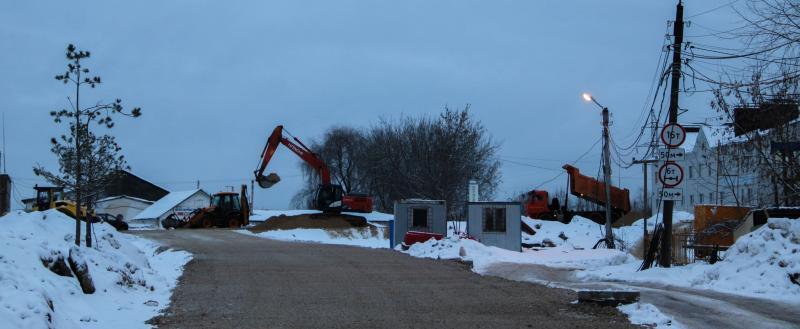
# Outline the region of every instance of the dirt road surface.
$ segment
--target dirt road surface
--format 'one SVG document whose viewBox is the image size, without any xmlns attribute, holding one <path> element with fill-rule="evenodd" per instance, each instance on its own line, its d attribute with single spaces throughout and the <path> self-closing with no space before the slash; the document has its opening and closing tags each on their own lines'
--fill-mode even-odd
<svg viewBox="0 0 800 329">
<path fill-rule="evenodd" d="M 413 258 L 394 251 L 330 245 L 283 242 L 257 238 L 222 229 L 200 230 L 140 231 L 133 234 L 159 241 L 171 247 L 192 252 L 195 258 L 188 263 L 164 315 L 150 320 L 160 328 L 529 328 L 633 328 L 615 308 L 572 304 L 576 297 L 572 291 L 492 277 L 485 277 L 472 273 L 465 265 L 450 261 L 439 261 Z"/>
<path fill-rule="evenodd" d="M 523 282 L 536 282 L 573 289 L 628 289 L 637 290 L 641 292 L 640 302 L 654 305 L 663 313 L 671 316 L 688 328 L 729 328 L 733 329 L 768 328 L 800 328 L 800 306 L 776 301 L 745 297 L 705 290 L 699 290 L 653 284 L 646 285 L 621 282 L 577 282 L 571 278 L 571 271 L 549 268 L 541 265 L 529 264 L 497 263 L 487 269 L 486 274 Z"/>
</svg>

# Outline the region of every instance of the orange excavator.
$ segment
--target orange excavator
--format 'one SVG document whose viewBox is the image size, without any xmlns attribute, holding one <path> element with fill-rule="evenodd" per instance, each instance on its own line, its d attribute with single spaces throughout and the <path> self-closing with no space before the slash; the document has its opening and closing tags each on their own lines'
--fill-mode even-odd
<svg viewBox="0 0 800 329">
<path fill-rule="evenodd" d="M 563 207 L 555 196 L 548 205 L 549 195 L 547 191 L 533 190 L 526 193 L 525 198 L 525 212 L 528 217 L 537 219 L 556 220 L 567 223 L 576 215 L 587 218 L 599 224 L 605 223 L 605 214 L 604 210 L 594 211 L 575 211 L 567 208 L 567 195 Z M 594 204 L 605 207 L 607 205 L 605 193 L 605 183 L 591 177 L 581 174 L 578 168 L 566 164 L 562 168 L 568 172 L 568 182 L 570 194 Z M 610 186 L 611 194 L 611 200 L 610 204 L 612 217 L 612 223 L 632 210 L 629 198 L 629 190 L 613 186 Z"/>
<path fill-rule="evenodd" d="M 361 212 L 367 213 L 372 211 L 373 205 L 372 198 L 364 194 L 345 194 L 341 185 L 332 184 L 329 169 L 322 159 L 312 151 L 296 137 L 290 135 L 292 139 L 285 137 L 283 125 L 278 125 L 269 137 L 261 155 L 261 159 L 258 168 L 254 173 L 259 186 L 263 188 L 269 188 L 281 180 L 275 172 L 265 176 L 264 172 L 279 145 L 282 144 L 302 159 L 318 173 L 321 183 L 316 191 L 314 203 L 316 209 L 328 213 L 338 213 L 342 211 Z"/>
</svg>

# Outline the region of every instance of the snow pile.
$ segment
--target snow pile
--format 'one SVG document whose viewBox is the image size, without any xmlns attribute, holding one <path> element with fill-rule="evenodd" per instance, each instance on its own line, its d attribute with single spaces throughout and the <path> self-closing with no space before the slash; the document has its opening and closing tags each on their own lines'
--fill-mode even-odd
<svg viewBox="0 0 800 329">
<path fill-rule="evenodd" d="M 600 225 L 580 216 L 575 217 L 567 224 L 556 221 L 533 219 L 523 216 L 522 220 L 537 233 L 533 235 L 523 234 L 522 243 L 545 247 L 564 246 L 566 247 L 590 249 L 604 236 Z"/>
<path fill-rule="evenodd" d="M 315 229 L 311 228 L 267 231 L 257 233 L 253 233 L 248 230 L 238 230 L 239 233 L 265 238 L 283 241 L 310 242 L 328 244 L 346 245 L 373 248 L 390 248 L 390 242 L 384 228 L 377 225 L 370 225 L 369 227 L 363 228 L 339 229 Z"/>
<path fill-rule="evenodd" d="M 736 241 L 723 256 L 723 260 L 708 267 L 702 274 L 693 278 L 690 282 L 693 286 L 698 286 L 739 293 L 793 296 L 796 301 L 800 301 L 800 221 L 789 219 L 770 219 L 766 225 Z"/>
<path fill-rule="evenodd" d="M 576 216 L 567 224 L 556 221 L 534 219 L 523 216 L 522 221 L 535 231 L 535 235 L 530 235 L 524 232 L 522 234 L 522 243 L 539 247 L 563 247 L 575 249 L 591 249 L 604 235 L 602 226 L 584 217 Z M 622 250 L 630 252 L 642 243 L 644 219 L 640 219 L 629 226 L 614 228 L 613 232 L 617 243 L 621 244 Z M 686 225 L 694 221 L 694 215 L 688 212 L 676 211 L 673 215 L 673 224 L 678 225 Z M 656 224 L 661 222 L 661 215 L 657 214 L 647 219 L 648 232 L 652 232 Z"/>
<path fill-rule="evenodd" d="M 486 246 L 474 240 L 455 237 L 449 237 L 441 240 L 429 240 L 423 243 L 417 243 L 412 245 L 404 252 L 414 257 L 440 259 L 456 259 L 473 262 L 473 271 L 482 274 L 486 273 L 485 269 L 494 264 L 503 263 L 536 264 L 557 268 L 572 269 L 591 269 L 620 264 L 635 263 L 635 259 L 627 253 L 616 250 L 602 249 L 577 250 L 565 247 L 550 248 L 539 250 L 527 250 L 523 252 L 518 252 L 490 246 Z"/>
<path fill-rule="evenodd" d="M 95 248 L 74 247 L 74 235 L 75 221 L 59 212 L 51 211 L 30 213 L 14 212 L 0 218 L 0 317 L 1 326 L 12 328 L 148 328 L 145 322 L 167 306 L 170 296 L 184 265 L 191 257 L 188 252 L 162 251 L 157 244 L 137 237 L 118 232 L 108 224 L 95 224 Z M 88 269 L 95 292 L 86 295 L 75 273 L 72 269 Z"/>
<path fill-rule="evenodd" d="M 652 282 L 670 285 L 706 289 L 749 296 L 789 301 L 795 303 L 800 302 L 800 221 L 789 219 L 770 219 L 767 224 L 736 241 L 722 256 L 723 260 L 713 264 L 699 263 L 669 268 L 654 268 L 637 273 L 638 264 L 633 263 L 576 273 L 577 277 L 584 280 L 621 280 L 637 282 Z"/>
<path fill-rule="evenodd" d="M 656 328 L 684 328 L 684 326 L 677 322 L 671 317 L 665 315 L 652 304 L 632 303 L 634 304 L 622 305 L 617 308 L 629 317 L 629 321 L 633 324 Z"/>
</svg>

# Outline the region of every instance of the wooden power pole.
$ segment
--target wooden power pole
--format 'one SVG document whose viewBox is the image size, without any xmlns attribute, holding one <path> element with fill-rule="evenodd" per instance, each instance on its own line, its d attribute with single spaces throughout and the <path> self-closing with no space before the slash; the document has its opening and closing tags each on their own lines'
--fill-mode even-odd
<svg viewBox="0 0 800 329">
<path fill-rule="evenodd" d="M 681 69 L 681 55 L 683 36 L 683 28 L 684 24 L 683 17 L 683 6 L 681 1 L 679 0 L 676 9 L 676 18 L 674 24 L 674 42 L 672 46 L 673 54 L 671 70 L 671 88 L 668 119 L 669 123 L 677 123 L 679 104 L 678 106 Z M 663 209 L 663 216 L 664 234 L 661 240 L 661 249 L 659 263 L 661 267 L 670 267 L 672 260 L 672 219 L 673 215 L 674 201 L 665 199 Z"/>
</svg>

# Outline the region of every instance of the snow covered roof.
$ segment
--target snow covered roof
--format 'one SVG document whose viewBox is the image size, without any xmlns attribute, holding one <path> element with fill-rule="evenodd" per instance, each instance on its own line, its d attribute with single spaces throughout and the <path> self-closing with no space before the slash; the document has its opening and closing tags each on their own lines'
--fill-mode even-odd
<svg viewBox="0 0 800 329">
<path fill-rule="evenodd" d="M 120 195 L 118 196 L 113 196 L 104 198 L 96 201 L 96 203 L 104 202 L 122 198 L 124 198 L 141 202 L 149 204 L 153 204 L 155 202 L 153 201 L 138 198 L 125 195 Z"/>
<path fill-rule="evenodd" d="M 194 190 L 171 192 L 167 195 L 157 201 L 134 217 L 133 220 L 149 219 L 158 218 L 160 217 L 174 208 L 184 201 L 198 193 L 202 193 L 207 195 L 207 193 L 201 189 L 194 189 Z"/>
</svg>

